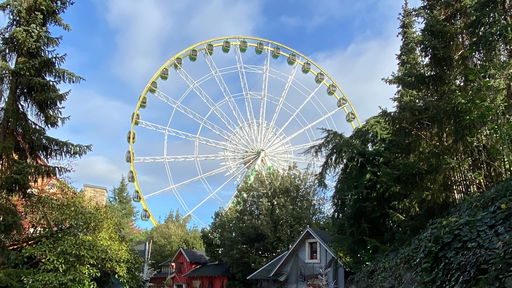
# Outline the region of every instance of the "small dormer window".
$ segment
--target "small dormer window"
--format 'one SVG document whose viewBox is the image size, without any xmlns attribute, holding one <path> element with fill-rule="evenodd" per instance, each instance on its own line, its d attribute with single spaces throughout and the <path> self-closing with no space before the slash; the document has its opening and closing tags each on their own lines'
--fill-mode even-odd
<svg viewBox="0 0 512 288">
<path fill-rule="evenodd" d="M 319 253 L 320 251 L 319 242 L 315 239 L 311 239 L 306 241 L 306 262 L 311 263 L 319 263 L 320 261 L 320 257 Z"/>
</svg>

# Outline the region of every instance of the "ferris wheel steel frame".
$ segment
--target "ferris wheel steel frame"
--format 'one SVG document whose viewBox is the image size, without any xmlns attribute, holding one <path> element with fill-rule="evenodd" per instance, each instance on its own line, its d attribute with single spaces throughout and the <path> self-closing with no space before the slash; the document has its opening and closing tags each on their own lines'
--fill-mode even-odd
<svg viewBox="0 0 512 288">
<path fill-rule="evenodd" d="M 343 105 L 330 113 L 343 110 L 352 128 L 361 127 L 361 122 L 350 100 L 335 80 L 311 59 L 294 49 L 274 41 L 257 37 L 247 36 L 227 36 L 207 40 L 197 43 L 184 49 L 168 60 L 155 72 L 139 96 L 128 136 L 130 159 L 130 171 L 134 186 L 144 211 L 154 226 L 158 224 L 145 199 L 188 183 L 199 180 L 204 181 L 205 176 L 229 170 L 229 167 L 222 167 L 143 196 L 135 166 L 135 162 L 188 161 L 211 160 L 225 160 L 226 158 L 218 154 L 134 157 L 135 127 L 138 126 L 195 141 L 195 146 L 200 142 L 227 150 L 232 148 L 224 142 L 211 139 L 190 133 L 138 119 L 138 114 L 149 92 L 175 109 L 184 113 L 199 123 L 210 129 L 227 141 L 235 141 L 246 135 L 254 137 L 253 141 L 258 141 L 252 132 L 258 133 L 259 141 L 264 137 L 273 137 L 271 144 L 271 149 L 275 149 L 276 153 L 280 151 L 278 147 L 300 133 L 309 129 L 318 123 L 312 123 L 284 139 L 278 139 L 285 128 L 303 107 L 296 108 L 289 120 L 280 129 L 277 133 L 270 131 L 265 131 L 265 125 L 261 124 L 265 117 L 267 98 L 261 101 L 258 118 L 260 124 L 256 131 L 248 131 L 251 127 L 243 127 L 245 123 L 240 107 L 235 103 L 235 95 L 229 93 L 229 87 L 221 76 L 226 73 L 238 71 L 242 88 L 242 97 L 247 97 L 248 102 L 257 95 L 251 95 L 244 70 L 252 67 L 243 63 L 240 49 L 234 49 L 237 65 L 221 69 L 220 71 L 211 57 L 210 50 L 223 46 L 224 41 L 230 41 L 231 48 L 238 48 L 243 40 L 246 48 L 253 47 L 267 52 L 264 66 L 261 97 L 270 96 L 277 105 L 269 127 L 272 128 L 281 109 L 285 109 L 284 98 L 267 94 L 271 55 L 279 47 L 279 54 L 289 59 L 292 54 L 296 56 L 292 73 L 288 75 L 283 95 L 288 93 L 299 67 L 309 67 L 308 72 L 316 78 L 320 72 L 324 77 L 309 97 L 313 96 L 321 86 L 335 91 L 331 94 L 338 102 L 343 101 Z M 173 66 L 178 68 L 177 73 L 189 86 L 183 97 L 193 90 L 211 109 L 206 117 L 199 114 L 159 90 L 152 91 L 152 84 L 161 78 L 162 73 Z M 211 78 L 211 73 L 215 79 L 235 117 L 235 123 L 219 112 L 218 103 L 213 102 L 200 86 L 201 82 Z M 178 62 L 188 58 L 195 49 L 195 54 L 198 58 L 200 53 L 205 53 L 207 64 L 212 72 L 200 79 L 195 80 L 182 68 L 183 64 Z M 245 130 L 234 136 L 206 118 L 212 111 L 233 133 L 238 129 Z M 216 196 L 216 192 L 234 178 L 238 174 L 234 173 L 221 186 L 214 190 L 210 187 L 211 193 L 197 205 L 190 209 L 187 215 L 191 214 L 207 200 Z M 241 170 L 250 168 L 248 163 L 244 165 L 244 158 L 233 163 L 231 168 Z M 256 116 L 251 103 L 246 103 L 246 111 L 249 117 L 256 121 Z M 180 195 L 175 195 L 182 206 L 187 207 Z M 242 125 L 238 128 L 231 126 L 234 124 Z M 308 145 L 317 144 L 319 141 L 306 144 Z M 264 42 L 268 45 L 258 45 Z M 301 159 L 294 156 L 294 160 Z M 296 149 L 303 147 L 292 147 Z M 262 68 L 259 66 L 253 69 Z M 306 105 L 306 101 L 301 105 Z"/>
</svg>

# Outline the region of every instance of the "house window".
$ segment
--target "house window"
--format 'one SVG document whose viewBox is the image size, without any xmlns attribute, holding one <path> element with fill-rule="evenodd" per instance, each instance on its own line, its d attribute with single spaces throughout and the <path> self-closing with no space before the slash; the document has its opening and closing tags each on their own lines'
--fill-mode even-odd
<svg viewBox="0 0 512 288">
<path fill-rule="evenodd" d="M 201 281 L 199 280 L 195 280 L 191 282 L 193 283 L 192 284 L 193 288 L 201 288 Z"/>
<path fill-rule="evenodd" d="M 320 261 L 320 256 L 319 254 L 320 250 L 319 243 L 316 239 L 311 239 L 306 241 L 306 262 L 311 263 L 319 263 Z"/>
<path fill-rule="evenodd" d="M 178 284 L 174 284 L 174 288 L 186 288 L 186 284 L 180 284 L 182 283 Z"/>
</svg>

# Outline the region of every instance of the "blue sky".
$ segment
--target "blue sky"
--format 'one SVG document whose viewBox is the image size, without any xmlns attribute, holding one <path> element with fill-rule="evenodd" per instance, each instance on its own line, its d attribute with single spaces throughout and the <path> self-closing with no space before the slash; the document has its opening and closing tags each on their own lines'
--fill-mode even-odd
<svg viewBox="0 0 512 288">
<path fill-rule="evenodd" d="M 93 145 L 93 151 L 80 159 L 68 162 L 75 170 L 66 176 L 73 186 L 81 188 L 84 183 L 107 187 L 110 191 L 128 171 L 129 167 L 123 159 L 127 149 L 126 134 L 130 127 L 130 115 L 135 109 L 137 99 L 150 77 L 165 61 L 183 49 L 195 43 L 215 37 L 231 35 L 251 35 L 276 41 L 293 48 L 312 58 L 334 77 L 349 97 L 363 120 L 377 113 L 380 107 L 392 108 L 391 98 L 395 90 L 380 80 L 396 69 L 395 55 L 399 48 L 397 17 L 402 3 L 396 0 L 372 0 L 350 1 L 346 0 L 302 1 L 245 1 L 223 0 L 201 1 L 150 1 L 101 0 L 95 1 L 79 1 L 66 12 L 63 19 L 73 27 L 70 33 L 58 31 L 64 38 L 60 49 L 68 55 L 65 67 L 87 79 L 83 83 L 71 86 L 72 91 L 63 111 L 72 118 L 62 128 L 49 132 L 53 135 L 73 142 Z M 160 217 L 173 207 L 160 207 Z"/>
</svg>

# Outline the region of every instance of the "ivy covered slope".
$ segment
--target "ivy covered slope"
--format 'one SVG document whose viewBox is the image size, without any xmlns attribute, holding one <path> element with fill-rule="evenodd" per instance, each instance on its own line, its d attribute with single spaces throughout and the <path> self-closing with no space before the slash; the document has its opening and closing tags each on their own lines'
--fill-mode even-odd
<svg viewBox="0 0 512 288">
<path fill-rule="evenodd" d="M 349 287 L 512 287 L 512 178 L 510 178 L 490 191 L 466 200 L 452 209 L 448 215 L 433 221 L 425 230 L 408 245 L 398 251 L 388 253 L 355 275 L 351 278 Z"/>
</svg>

